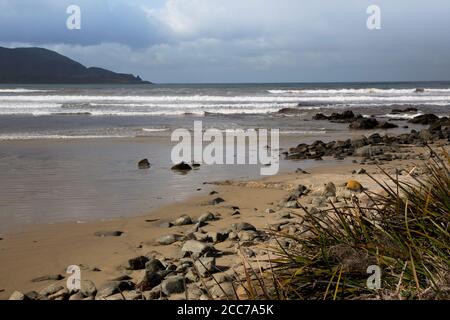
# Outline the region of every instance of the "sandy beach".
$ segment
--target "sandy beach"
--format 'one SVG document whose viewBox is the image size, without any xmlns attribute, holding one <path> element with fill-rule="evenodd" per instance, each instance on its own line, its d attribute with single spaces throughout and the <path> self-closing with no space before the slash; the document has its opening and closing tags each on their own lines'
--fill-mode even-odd
<svg viewBox="0 0 450 320">
<path fill-rule="evenodd" d="M 294 172 L 282 174 L 273 177 L 243 182 L 235 181 L 209 187 L 218 193 L 211 194 L 203 191 L 200 195 L 178 203 L 162 207 L 142 216 L 108 221 L 103 221 L 80 223 L 62 223 L 24 227 L 19 231 L 5 235 L 0 244 L 0 299 L 6 299 L 16 290 L 23 292 L 35 291 L 39 292 L 50 285 L 59 284 L 65 285 L 67 276 L 65 272 L 68 265 L 79 265 L 82 269 L 82 280 L 91 280 L 97 288 L 106 282 L 127 275 L 134 279 L 139 279 L 141 270 L 134 271 L 127 269 L 128 260 L 140 256 L 155 257 L 160 259 L 163 263 L 179 265 L 182 240 L 169 245 L 158 245 L 157 240 L 162 237 L 171 234 L 186 236 L 191 232 L 193 225 L 169 227 L 163 224 L 175 220 L 181 216 L 186 215 L 195 219 L 208 212 L 212 213 L 217 220 L 211 221 L 201 228 L 202 232 L 220 232 L 229 228 L 233 224 L 241 222 L 249 223 L 262 232 L 269 230 L 271 225 L 290 220 L 289 212 L 302 215 L 302 209 L 283 208 L 284 199 L 300 184 L 313 190 L 322 188 L 331 181 L 337 188 L 337 201 L 346 194 L 345 182 L 353 178 L 370 191 L 379 191 L 379 187 L 366 174 L 356 174 L 352 172 L 363 168 L 373 176 L 383 179 L 379 169 L 374 165 L 363 165 L 347 161 L 344 163 L 331 165 L 318 163 L 314 168 L 308 169 L 308 173 Z M 217 259 L 217 267 L 223 269 L 225 274 L 231 275 L 242 267 L 242 253 L 236 249 L 236 241 L 228 239 L 222 242 L 214 244 L 215 248 L 226 253 Z M 392 172 L 399 168 L 410 170 L 415 166 L 411 161 L 398 160 L 382 165 L 385 170 Z M 269 241 L 254 241 L 249 247 L 254 253 L 251 259 L 256 260 L 264 255 L 264 247 L 274 243 Z M 66 277 L 58 281 L 52 280 L 35 282 L 31 280 L 48 275 L 61 275 Z M 95 232 L 119 231 L 124 233 L 118 237 L 97 237 Z M 216 205 L 207 204 L 218 196 L 226 201 Z M 425 153 L 425 148 L 416 148 L 415 153 Z M 304 205 L 309 207 L 308 199 L 301 199 Z M 184 298 L 184 295 L 175 295 L 170 298 Z M 209 282 L 213 288 L 215 283 Z"/>
</svg>

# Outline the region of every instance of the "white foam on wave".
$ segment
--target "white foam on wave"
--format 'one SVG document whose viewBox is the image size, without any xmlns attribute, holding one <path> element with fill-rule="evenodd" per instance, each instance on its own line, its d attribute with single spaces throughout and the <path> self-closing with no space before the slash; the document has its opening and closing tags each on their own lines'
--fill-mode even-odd
<svg viewBox="0 0 450 320">
<path fill-rule="evenodd" d="M 390 102 L 394 103 L 399 101 L 404 102 L 417 102 L 436 101 L 450 103 L 450 94 L 448 95 L 431 96 L 419 95 L 387 96 L 355 95 L 347 96 L 276 96 L 204 96 L 197 95 L 195 96 L 65 96 L 61 95 L 11 96 L 6 96 L 0 97 L 0 102 L 29 102 L 40 103 L 45 102 L 62 103 L 102 102 L 102 104 L 109 104 L 118 102 L 122 104 L 140 103 L 145 104 L 160 104 L 161 107 L 165 103 L 178 103 L 182 108 L 182 104 L 195 102 L 200 103 L 255 103 L 273 103 L 271 104 L 281 103 L 316 102 L 316 103 L 331 102 Z"/>
<path fill-rule="evenodd" d="M 58 140 L 81 139 L 97 139 L 118 138 L 127 138 L 131 136 L 123 135 L 68 135 L 46 134 L 0 134 L 0 141 L 21 140 Z"/>
<path fill-rule="evenodd" d="M 20 88 L 12 88 L 10 89 L 0 89 L 0 93 L 27 93 L 44 92 L 49 92 L 49 90 L 30 89 Z"/>
<path fill-rule="evenodd" d="M 142 128 L 142 131 L 147 132 L 162 132 L 167 131 L 170 129 L 164 128 Z"/>
<path fill-rule="evenodd" d="M 415 89 L 391 89 L 369 88 L 363 88 L 359 89 L 292 89 L 280 90 L 282 89 L 267 90 L 268 93 L 273 94 L 320 94 L 324 95 L 349 94 L 413 94 L 418 95 L 416 94 L 439 93 L 450 93 L 450 89 L 445 88 L 441 89 L 427 88 L 422 92 L 416 92 Z"/>
<path fill-rule="evenodd" d="M 409 113 L 391 114 L 386 114 L 379 117 L 385 118 L 389 118 L 408 119 L 412 119 L 415 117 L 422 115 L 424 113 L 417 112 L 419 113 Z"/>
</svg>

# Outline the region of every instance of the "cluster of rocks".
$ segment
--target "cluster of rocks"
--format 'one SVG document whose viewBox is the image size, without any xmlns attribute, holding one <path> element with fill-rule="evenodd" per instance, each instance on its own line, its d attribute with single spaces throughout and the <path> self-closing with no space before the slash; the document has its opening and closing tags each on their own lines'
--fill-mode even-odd
<svg viewBox="0 0 450 320">
<path fill-rule="evenodd" d="M 431 122 L 432 117 L 427 115 L 423 115 L 410 120 L 416 123 L 426 123 L 430 124 L 429 129 L 423 129 L 419 131 L 411 130 L 411 132 L 397 135 L 380 135 L 378 132 L 367 137 L 363 136 L 342 141 L 333 141 L 326 143 L 322 141 L 318 140 L 310 144 L 303 143 L 283 153 L 287 159 L 297 160 L 310 159 L 320 160 L 325 156 L 330 156 L 339 159 L 343 159 L 349 156 L 354 156 L 363 157 L 365 161 L 372 161 L 376 160 L 387 161 L 398 159 L 410 159 L 410 155 L 399 154 L 401 145 L 419 146 L 421 147 L 439 140 L 445 140 L 450 141 L 450 118 L 438 118 Z"/>
<path fill-rule="evenodd" d="M 389 129 L 398 127 L 396 124 L 384 121 L 380 123 L 375 117 L 364 117 L 361 115 L 355 115 L 352 111 L 348 110 L 341 113 L 333 113 L 329 116 L 319 113 L 313 116 L 313 120 L 327 120 L 331 122 L 340 123 L 349 123 L 349 128 L 354 129 Z"/>
<path fill-rule="evenodd" d="M 174 245 L 180 249 L 174 257 L 162 257 L 153 251 L 145 255 L 140 255 L 130 259 L 120 268 L 124 274 L 97 287 L 91 280 L 82 280 L 80 289 L 71 291 L 65 287 L 61 275 L 41 277 L 35 281 L 55 281 L 55 283 L 38 292 L 34 291 L 25 294 L 17 291 L 11 295 L 10 300 L 136 300 L 175 299 L 214 299 L 235 298 L 240 282 L 234 270 L 217 264 L 217 258 L 226 255 L 235 255 L 244 254 L 248 257 L 255 256 L 258 250 L 250 248 L 268 240 L 266 232 L 258 230 L 252 224 L 245 222 L 236 222 L 224 231 L 207 231 L 203 228 L 221 217 L 208 212 L 195 219 L 187 215 L 183 215 L 171 222 L 160 226 L 165 228 L 180 227 L 184 228 L 182 234 L 168 234 L 156 240 L 156 244 L 162 246 Z M 226 240 L 230 243 L 225 247 L 231 250 L 221 251 L 214 246 Z M 95 233 L 99 236 L 120 236 L 117 232 L 102 232 Z"/>
</svg>

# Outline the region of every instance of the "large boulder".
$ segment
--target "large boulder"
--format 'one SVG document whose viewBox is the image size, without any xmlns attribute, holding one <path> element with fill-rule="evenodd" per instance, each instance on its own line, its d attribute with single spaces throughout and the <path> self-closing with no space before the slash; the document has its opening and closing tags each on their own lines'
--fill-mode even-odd
<svg viewBox="0 0 450 320">
<path fill-rule="evenodd" d="M 349 127 L 350 129 L 363 130 L 373 129 L 377 127 L 379 123 L 375 118 L 361 118 L 357 120 L 350 123 Z"/>
<path fill-rule="evenodd" d="M 413 118 L 414 119 L 409 120 L 410 123 L 428 125 L 430 125 L 434 123 L 439 120 L 439 117 L 433 114 L 423 114 L 425 115 L 420 115 Z"/>
<path fill-rule="evenodd" d="M 183 276 L 182 275 L 179 275 L 175 276 L 169 277 L 163 281 L 161 285 L 162 289 L 162 291 L 165 295 L 170 296 L 171 294 L 182 293 L 185 291 L 185 281 Z"/>
</svg>

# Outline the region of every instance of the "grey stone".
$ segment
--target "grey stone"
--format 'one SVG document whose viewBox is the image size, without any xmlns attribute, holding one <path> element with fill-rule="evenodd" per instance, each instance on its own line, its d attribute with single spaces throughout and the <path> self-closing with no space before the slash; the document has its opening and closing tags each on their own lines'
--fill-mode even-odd
<svg viewBox="0 0 450 320">
<path fill-rule="evenodd" d="M 185 291 L 185 281 L 183 276 L 181 275 L 177 275 L 179 276 L 174 276 L 166 278 L 162 283 L 161 285 L 162 289 L 162 291 L 165 295 L 170 296 L 171 294 L 182 293 Z"/>
<path fill-rule="evenodd" d="M 291 208 L 293 209 L 298 208 L 298 204 L 296 200 L 292 200 L 294 201 L 287 201 L 284 206 L 286 207 L 284 208 Z"/>
<path fill-rule="evenodd" d="M 208 276 L 216 270 L 216 259 L 213 257 L 204 257 L 197 260 L 196 260 L 194 264 L 199 273 L 202 277 L 206 277 Z"/>
<path fill-rule="evenodd" d="M 256 228 L 252 225 L 248 223 L 244 222 L 240 222 L 232 225 L 231 228 L 232 231 L 237 232 L 247 230 L 251 230 L 256 231 Z"/>
<path fill-rule="evenodd" d="M 51 281 L 58 281 L 64 279 L 64 276 L 63 276 L 59 274 L 57 275 L 49 275 L 36 278 L 31 280 L 33 282 Z"/>
<path fill-rule="evenodd" d="M 174 234 L 170 234 L 161 237 L 157 239 L 157 243 L 161 245 L 170 245 L 180 240 L 181 236 Z"/>
<path fill-rule="evenodd" d="M 26 300 L 26 298 L 24 294 L 18 291 L 14 291 L 9 298 L 9 300 L 16 300 L 14 301 L 22 300 Z"/>
<path fill-rule="evenodd" d="M 324 190 L 322 194 L 322 196 L 328 198 L 328 197 L 332 197 L 336 196 L 336 187 L 333 182 L 328 182 L 325 186 Z"/>
<path fill-rule="evenodd" d="M 213 254 L 215 251 L 215 249 L 212 245 L 204 243 L 199 241 L 193 240 L 189 240 L 184 243 L 184 244 L 181 250 L 183 254 L 189 254 L 193 257 L 198 257 L 209 254 Z"/>
<path fill-rule="evenodd" d="M 225 241 L 227 239 L 228 235 L 227 233 L 217 232 L 208 232 L 207 235 L 210 240 L 214 243 L 217 243 Z"/>
<path fill-rule="evenodd" d="M 131 290 L 135 287 L 133 283 L 129 281 L 110 281 L 112 282 L 107 282 L 102 285 L 98 288 L 97 297 L 105 297 L 118 293 L 122 291 Z"/>
<path fill-rule="evenodd" d="M 145 264 L 145 268 L 146 272 L 151 273 L 155 273 L 166 269 L 166 268 L 159 259 L 151 259 Z"/>
<path fill-rule="evenodd" d="M 207 212 L 209 213 L 206 213 L 200 216 L 197 220 L 198 223 L 204 223 L 209 221 L 213 221 L 217 218 L 215 218 L 214 214 Z"/>
<path fill-rule="evenodd" d="M 138 257 L 133 258 L 129 260 L 128 261 L 128 267 L 126 267 L 130 270 L 140 270 L 144 269 L 146 264 L 149 260 L 150 259 L 144 256 L 140 256 Z"/>
<path fill-rule="evenodd" d="M 62 285 L 58 284 L 53 284 L 49 286 L 40 291 L 39 294 L 43 296 L 48 296 L 56 293 L 64 288 Z"/>
<path fill-rule="evenodd" d="M 181 226 L 188 225 L 192 224 L 192 220 L 191 217 L 187 216 L 188 215 L 183 215 L 174 221 L 173 224 L 175 226 Z"/>
<path fill-rule="evenodd" d="M 82 279 L 81 284 L 80 292 L 84 297 L 95 296 L 97 292 L 97 289 L 95 285 L 92 281 L 88 280 L 83 280 Z"/>
<path fill-rule="evenodd" d="M 148 291 L 159 285 L 161 282 L 163 277 L 158 273 L 154 272 L 149 272 L 145 270 L 140 272 L 141 273 L 137 281 L 137 285 L 136 286 L 139 290 L 144 291 Z"/>
</svg>

